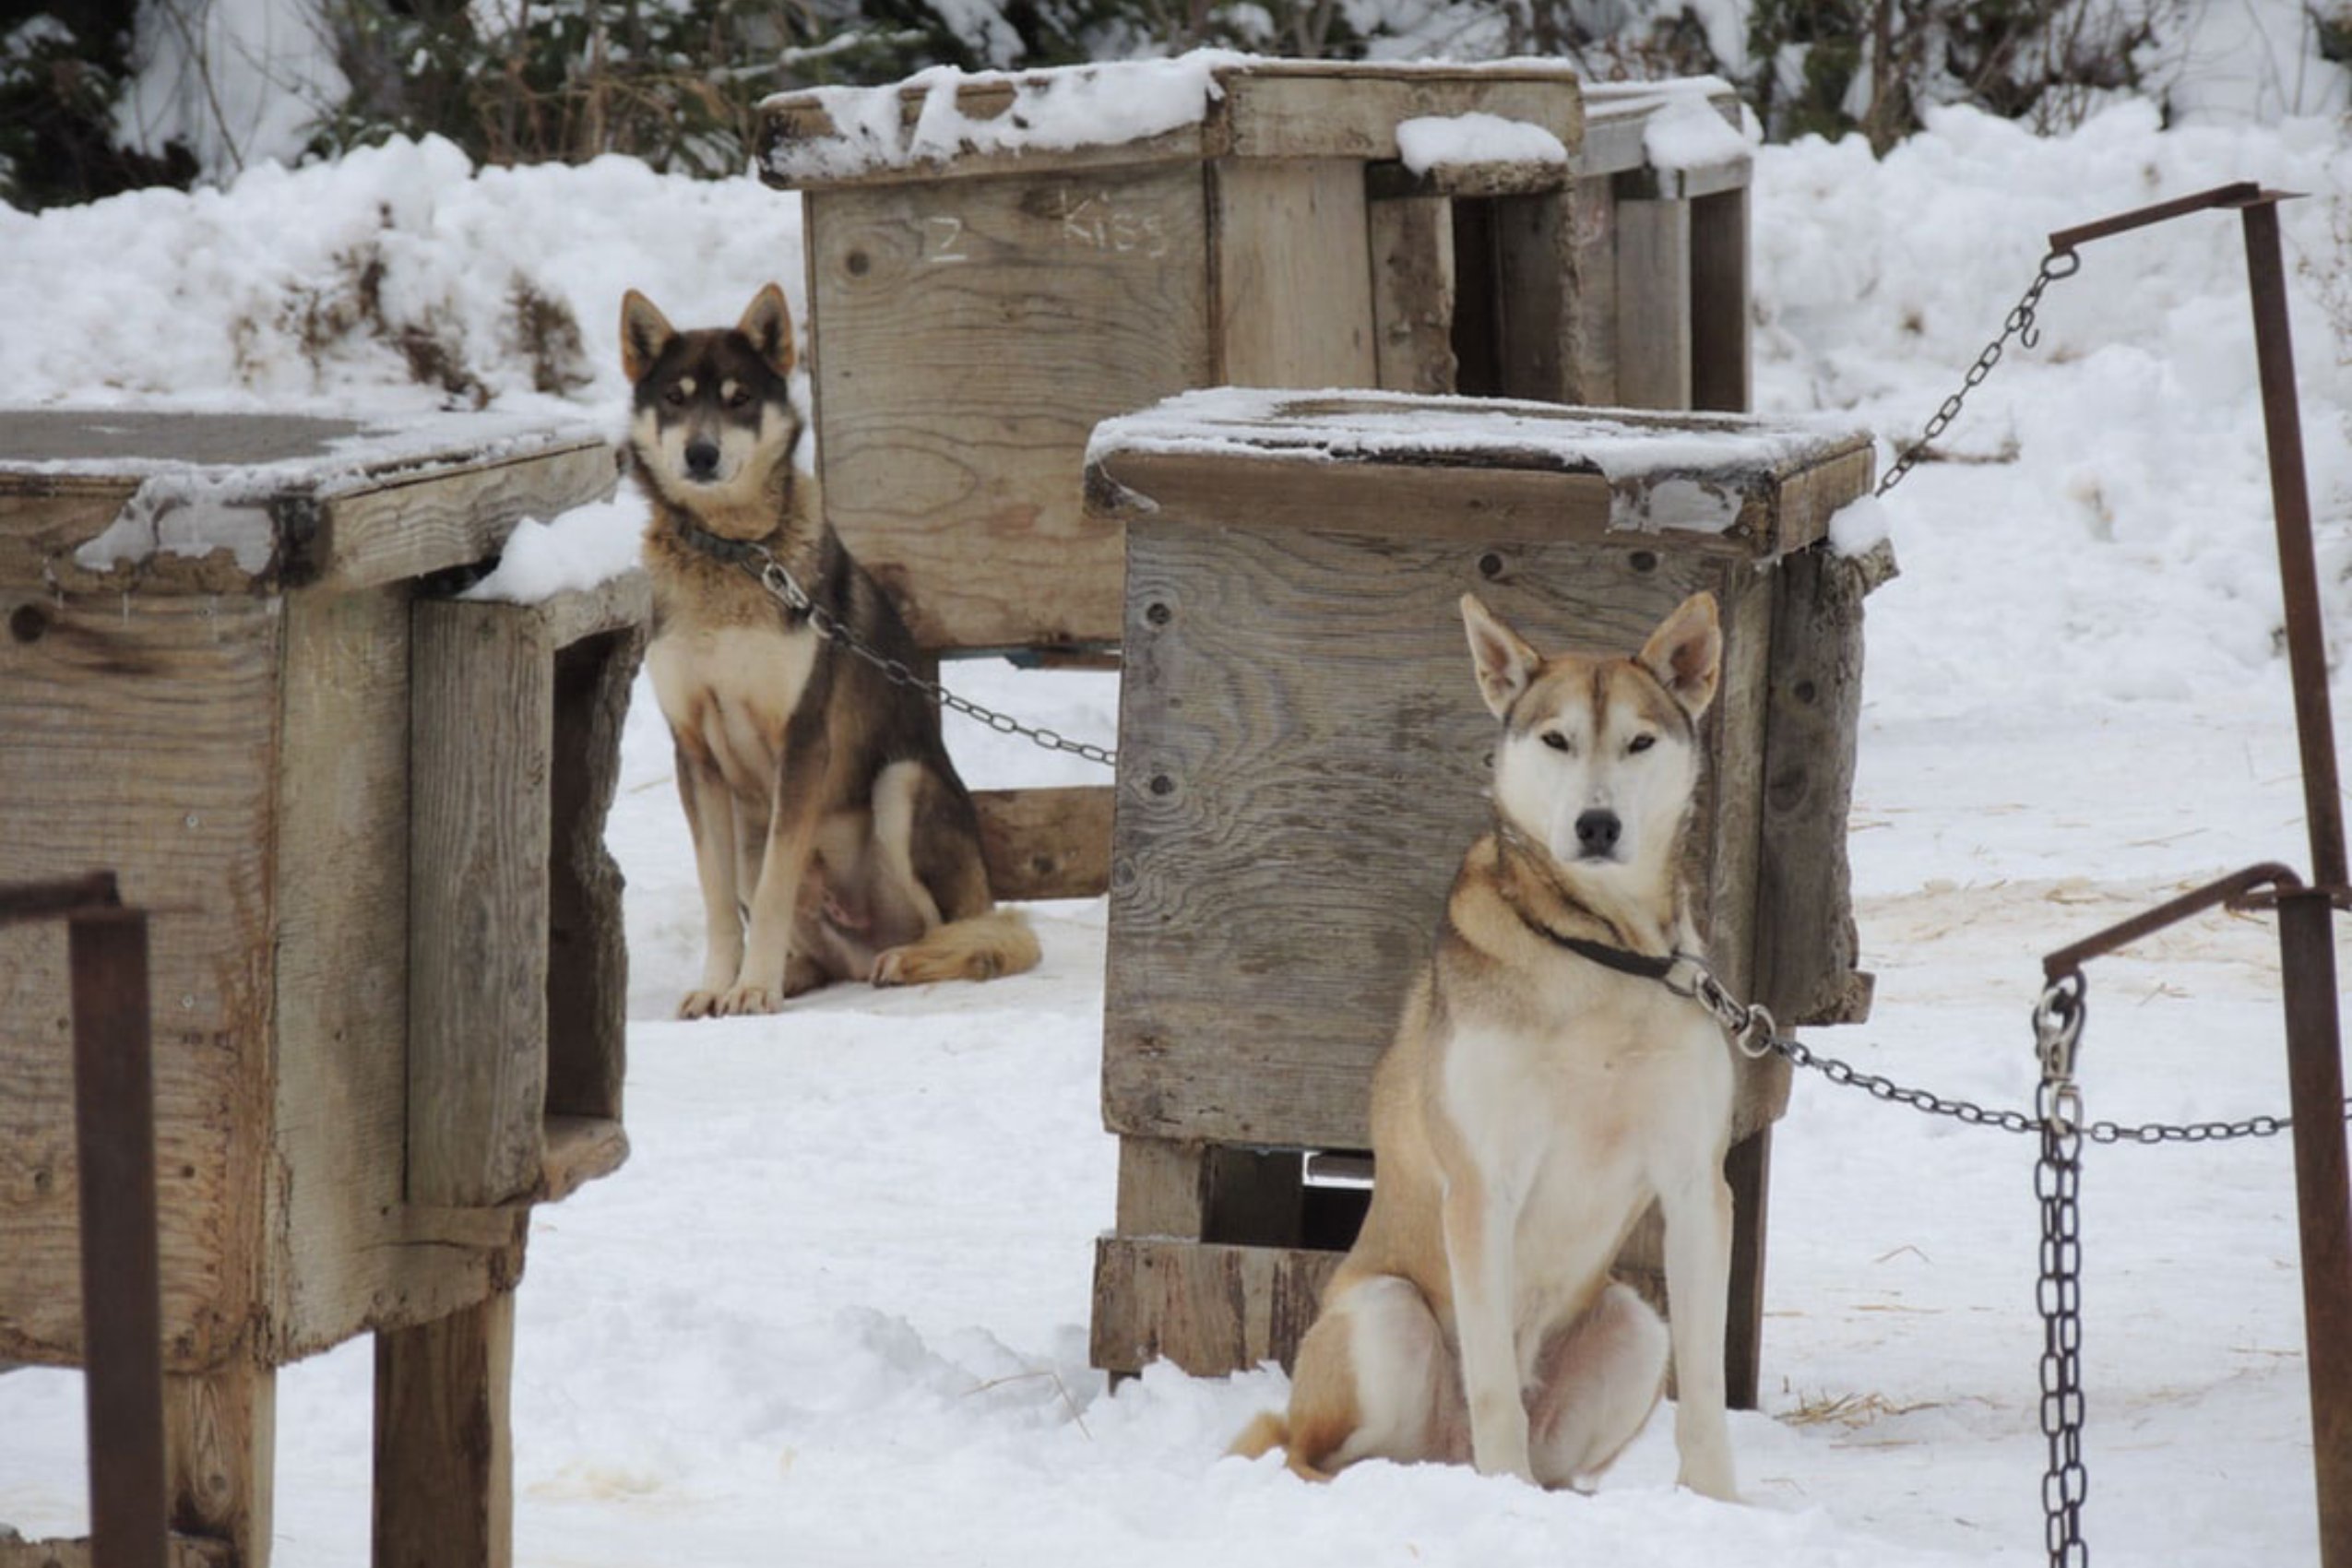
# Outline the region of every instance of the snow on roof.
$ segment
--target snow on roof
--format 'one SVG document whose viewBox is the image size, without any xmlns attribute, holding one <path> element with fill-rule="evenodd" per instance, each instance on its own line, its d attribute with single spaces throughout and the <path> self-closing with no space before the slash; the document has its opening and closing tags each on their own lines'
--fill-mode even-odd
<svg viewBox="0 0 2352 1568">
<path fill-rule="evenodd" d="M 1457 115 L 1412 118 L 1396 124 L 1396 134 L 1401 161 L 1414 175 L 1426 174 L 1431 168 L 1504 163 L 1565 165 L 1569 160 L 1569 150 L 1557 136 L 1543 126 L 1479 111 Z"/>
<path fill-rule="evenodd" d="M 831 116 L 836 136 L 779 144 L 769 154 L 769 172 L 781 179 L 843 177 L 871 169 L 944 160 L 960 152 L 1065 148 L 1142 140 L 1202 121 L 1222 90 L 1217 69 L 1249 64 L 1250 56 L 1204 49 L 1171 59 L 1061 68 L 1025 73 L 966 72 L 946 65 L 929 68 L 896 84 L 873 88 L 818 88 L 792 97 L 814 100 Z M 1008 87 L 1012 102 L 1000 113 L 980 118 L 964 113 L 959 96 L 969 88 Z M 903 99 L 919 90 L 922 103 L 911 126 L 904 121 Z"/>
<path fill-rule="evenodd" d="M 1337 463 L 1423 463 L 1444 458 L 1471 459 L 1475 465 L 1591 474 L 1607 481 L 1612 493 L 1610 527 L 1621 530 L 1722 532 L 1738 521 L 1746 491 L 1757 477 L 1825 458 L 1856 444 L 1859 433 L 1835 421 L 1762 421 L 1747 415 L 1581 408 L 1543 402 L 1345 390 L 1313 392 L 1224 387 L 1185 393 L 1097 425 L 1088 445 L 1089 465 L 1125 454 L 1292 457 Z"/>
<path fill-rule="evenodd" d="M 200 558 L 224 549 L 249 576 L 267 569 L 283 541 L 278 503 L 291 499 L 321 499 L 443 471 L 479 467 L 606 439 L 589 422 L 497 412 L 411 414 L 393 422 L 279 416 L 177 414 L 48 407 L 0 411 L 0 484 L 12 478 L 129 483 L 137 486 L 108 527 L 74 552 L 77 564 L 100 573 L 161 554 Z"/>
</svg>

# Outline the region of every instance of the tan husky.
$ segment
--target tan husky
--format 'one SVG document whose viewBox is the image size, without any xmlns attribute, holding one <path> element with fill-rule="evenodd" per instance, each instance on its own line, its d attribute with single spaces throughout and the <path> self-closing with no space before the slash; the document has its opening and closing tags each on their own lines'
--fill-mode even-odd
<svg viewBox="0 0 2352 1568">
<path fill-rule="evenodd" d="M 1731 1212 L 1723 1170 L 1734 1089 L 1730 1049 L 1713 1018 L 1657 980 L 1658 959 L 1698 951 L 1679 873 L 1702 761 L 1696 725 L 1717 686 L 1722 642 L 1715 600 L 1702 593 L 1682 603 L 1633 659 L 1544 658 L 1470 595 L 1461 601 L 1480 692 L 1504 728 L 1494 763 L 1495 828 L 1473 843 L 1451 888 L 1431 965 L 1408 996 L 1396 1038 L 1375 1071 L 1372 1122 L 1377 1177 L 1367 1218 L 1300 1350 L 1288 1415 L 1264 1414 L 1235 1443 L 1251 1457 L 1283 1444 L 1292 1469 L 1317 1479 L 1360 1459 L 1467 1462 L 1556 1488 L 1598 1473 L 1639 1431 L 1660 1397 L 1669 1348 L 1680 1378 L 1676 1428 L 1682 1483 L 1718 1499 L 1734 1497 L 1723 1360 Z M 1654 1197 L 1663 1206 L 1672 1328 L 1609 1272 L 1621 1242 Z"/>
<path fill-rule="evenodd" d="M 973 802 L 944 749 L 937 709 L 816 630 L 808 612 L 788 612 L 761 585 L 754 573 L 771 558 L 801 583 L 816 609 L 881 657 L 917 665 L 920 650 L 894 607 L 824 519 L 812 481 L 793 467 L 802 425 L 788 396 L 795 347 L 784 295 L 771 283 L 756 296 L 735 328 L 677 332 L 645 296 L 630 291 L 622 306 L 623 364 L 635 388 L 629 443 L 634 472 L 652 511 L 642 552 L 656 600 L 647 670 L 675 744 L 677 781 L 692 832 L 707 929 L 705 973 L 679 1008 L 681 1017 L 773 1012 L 786 997 L 842 978 L 890 984 L 1005 975 L 1034 967 L 1040 953 L 1024 919 L 992 904 Z"/>
</svg>

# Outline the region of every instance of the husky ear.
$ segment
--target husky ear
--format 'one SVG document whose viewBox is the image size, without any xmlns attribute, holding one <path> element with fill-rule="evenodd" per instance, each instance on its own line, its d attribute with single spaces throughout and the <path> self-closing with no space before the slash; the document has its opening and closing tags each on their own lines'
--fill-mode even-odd
<svg viewBox="0 0 2352 1568">
<path fill-rule="evenodd" d="M 1459 601 L 1481 694 L 1491 713 L 1502 719 L 1531 682 L 1542 657 L 1486 607 L 1475 594 L 1466 593 Z"/>
<path fill-rule="evenodd" d="M 753 299 L 736 329 L 749 339 L 761 357 L 780 375 L 790 375 L 795 362 L 795 347 L 789 308 L 783 292 L 776 283 L 770 282 Z"/>
<path fill-rule="evenodd" d="M 622 306 L 621 327 L 622 361 L 625 377 L 633 383 L 642 378 L 677 333 L 660 311 L 643 294 L 632 289 L 625 293 Z"/>
<path fill-rule="evenodd" d="M 1657 627 L 1642 648 L 1637 659 L 1661 680 L 1694 719 L 1704 713 L 1716 695 L 1719 680 L 1722 640 L 1716 602 L 1712 593 L 1702 591 L 1691 596 Z"/>
</svg>

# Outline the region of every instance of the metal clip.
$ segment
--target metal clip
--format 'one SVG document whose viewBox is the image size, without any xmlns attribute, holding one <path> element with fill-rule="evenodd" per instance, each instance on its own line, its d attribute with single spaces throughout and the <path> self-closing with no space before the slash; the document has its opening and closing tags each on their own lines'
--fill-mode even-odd
<svg viewBox="0 0 2352 1568">
<path fill-rule="evenodd" d="M 1754 1061 L 1772 1054 L 1777 1031 L 1774 1016 L 1761 1004 L 1744 1004 L 1725 987 L 1704 959 L 1693 954 L 1677 952 L 1674 967 L 1660 980 L 1675 995 L 1693 1000 L 1712 1016 L 1741 1054 Z"/>
<path fill-rule="evenodd" d="M 2079 969 L 2057 977 L 2047 985 L 2032 1013 L 2037 1057 L 2045 1083 L 2070 1094 L 2073 1087 L 2076 1055 L 2086 1012 L 2086 981 Z"/>
<path fill-rule="evenodd" d="M 771 595 L 786 604 L 796 613 L 807 613 L 813 606 L 813 600 L 779 560 L 763 547 L 754 547 L 762 560 L 759 576 L 762 585 Z"/>
</svg>

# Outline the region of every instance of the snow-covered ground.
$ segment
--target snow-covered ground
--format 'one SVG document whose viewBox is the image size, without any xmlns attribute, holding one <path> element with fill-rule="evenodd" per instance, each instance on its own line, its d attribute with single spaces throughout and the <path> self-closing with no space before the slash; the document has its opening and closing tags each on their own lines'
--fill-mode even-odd
<svg viewBox="0 0 2352 1568">
<path fill-rule="evenodd" d="M 1324 1490 L 1218 1455 L 1248 1414 L 1283 1396 L 1275 1371 L 1209 1383 L 1158 1368 L 1112 1397 L 1085 1362 L 1091 1242 L 1111 1218 L 1114 1156 L 1096 1103 L 1103 920 L 1099 903 L 1039 908 L 1045 966 L 989 987 L 822 993 L 766 1020 L 667 1021 L 698 966 L 691 862 L 657 718 L 640 692 L 610 837 L 626 872 L 633 962 L 628 1168 L 539 1217 L 519 1312 L 516 1397 L 518 1561 L 526 1564 L 1318 1563 L 2016 1563 L 2039 1561 L 2033 1200 L 2027 1140 L 1931 1121 L 1807 1079 L 1776 1142 L 1764 1410 L 1734 1423 L 1746 1508 L 1679 1495 L 1663 1420 L 1593 1497 L 1550 1496 L 1456 1469 L 1361 1467 Z M 2265 857 L 2306 862 L 2237 223 L 2217 213 L 2096 246 L 2047 300 L 2040 350 L 2011 354 L 1945 443 L 1965 462 L 1921 467 L 1887 507 L 1906 574 L 1875 596 L 1852 854 L 1876 1019 L 1813 1041 L 1871 1070 L 2004 1106 L 2028 1102 L 2036 957 L 2187 885 Z M 0 209 L 0 385 L 13 399 L 410 407 L 399 329 L 434 331 L 502 408 L 617 410 L 617 299 L 642 286 L 678 321 L 731 320 L 764 279 L 800 282 L 795 205 L 746 182 L 689 186 L 625 165 L 473 175 L 447 148 L 398 147 L 194 197 L 152 194 L 31 220 Z M 1755 208 L 1758 398 L 1767 410 L 1845 409 L 1902 435 L 1941 401 L 2032 274 L 2045 231 L 2238 177 L 2314 193 L 2286 209 L 2310 463 L 2334 625 L 2352 625 L 2352 152 L 2336 123 L 2168 131 L 2128 104 L 2057 142 L 1955 111 L 1880 164 L 1851 145 L 1763 149 Z M 2091 1538 L 2104 1564 L 2309 1562 L 2315 1536 L 2287 1147 L 2097 1148 L 2085 1181 Z M 2089 1113 L 2120 1120 L 2232 1117 L 2285 1108 L 2275 948 L 2263 922 L 2220 916 L 2096 968 L 2085 1066 Z M 281 1565 L 338 1568 L 366 1560 L 370 1357 L 352 1345 L 281 1375 L 276 1524 Z M 0 1376 L 0 1518 L 34 1536 L 81 1528 L 79 1385 L 69 1373 Z M 1110 736 L 1111 679 L 956 666 L 957 687 L 1076 735 Z M 511 331 L 518 286 L 576 312 L 585 386 L 569 400 L 540 392 Z M 979 782 L 1079 781 L 1083 770 L 958 725 L 956 747 Z"/>
</svg>

